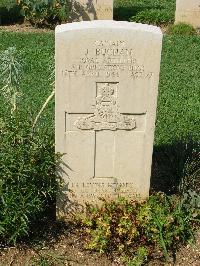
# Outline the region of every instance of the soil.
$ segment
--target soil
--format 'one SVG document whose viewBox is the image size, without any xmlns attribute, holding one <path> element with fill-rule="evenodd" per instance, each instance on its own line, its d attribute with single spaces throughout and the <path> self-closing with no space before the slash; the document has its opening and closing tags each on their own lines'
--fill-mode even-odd
<svg viewBox="0 0 200 266">
<path fill-rule="evenodd" d="M 36 32 L 37 33 L 50 32 L 54 32 L 54 30 L 47 28 L 37 28 L 31 25 L 30 23 L 26 22 L 27 23 L 19 24 L 9 25 L 5 25 L 1 26 L 0 24 L 0 30 L 12 32 L 16 32 L 23 33 L 27 32 L 28 33 L 32 33 Z"/>
<path fill-rule="evenodd" d="M 0 248 L 0 266 L 71 266 L 121 266 L 125 265 L 117 254 L 102 254 L 89 251 L 84 248 L 84 241 L 82 236 L 78 230 L 69 227 L 61 233 L 57 232 L 56 234 L 51 232 L 50 236 L 39 239 L 34 243 L 33 241 L 31 245 L 22 243 L 16 247 L 4 247 Z M 196 242 L 183 247 L 178 251 L 175 258 L 170 258 L 169 263 L 165 263 L 159 259 L 154 259 L 146 265 L 151 266 L 200 266 L 200 231 L 196 237 Z"/>
</svg>

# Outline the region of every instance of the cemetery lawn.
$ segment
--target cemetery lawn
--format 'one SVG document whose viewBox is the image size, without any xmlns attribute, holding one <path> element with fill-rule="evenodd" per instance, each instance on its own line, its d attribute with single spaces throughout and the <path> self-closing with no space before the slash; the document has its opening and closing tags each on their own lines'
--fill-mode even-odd
<svg viewBox="0 0 200 266">
<path fill-rule="evenodd" d="M 189 138 L 193 138 L 194 142 L 198 140 L 200 135 L 199 101 L 200 97 L 200 36 L 185 37 L 165 36 L 163 46 L 158 103 L 157 117 L 155 137 L 155 150 L 159 152 L 163 150 L 167 147 L 172 151 L 177 151 L 178 143 L 184 144 Z M 23 93 L 23 97 L 19 104 L 23 110 L 24 120 L 28 116 L 35 117 L 46 99 L 50 95 L 52 88 L 50 85 L 49 78 L 51 71 L 50 67 L 54 61 L 54 34 L 50 32 L 44 33 L 22 33 L 6 32 L 0 30 L 0 52 L 11 46 L 16 46 L 23 60 L 24 70 L 23 78 L 20 86 Z M 0 265 L 81 265 L 120 265 L 117 260 L 113 262 L 112 258 L 94 252 L 84 251 L 81 236 L 72 228 L 66 228 L 62 227 L 62 230 L 56 228 L 47 226 L 47 232 L 39 231 L 40 238 L 32 240 L 31 245 L 20 245 L 16 248 L 0 249 Z M 193 246 L 184 247 L 177 253 L 177 265 L 198 265 L 198 261 L 200 252 L 200 237 L 198 236 L 197 247 Z M 54 131 L 54 101 L 52 100 L 43 114 L 39 122 L 41 127 L 48 128 L 49 131 Z M 6 115 L 5 107 L 0 97 L 0 118 Z M 160 261 L 155 261 L 148 265 L 162 265 Z M 163 163 L 167 169 L 166 165 L 166 159 Z M 168 189 L 162 187 L 163 191 Z"/>
<path fill-rule="evenodd" d="M 151 24 L 161 25 L 165 25 L 173 22 L 175 17 L 176 0 L 114 0 L 114 19 L 117 20 L 123 20 L 139 22 Z"/>
</svg>

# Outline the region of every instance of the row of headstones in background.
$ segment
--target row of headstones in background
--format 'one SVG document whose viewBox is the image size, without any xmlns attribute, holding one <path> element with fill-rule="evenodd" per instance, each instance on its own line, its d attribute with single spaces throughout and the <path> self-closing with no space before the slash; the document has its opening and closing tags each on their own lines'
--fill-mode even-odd
<svg viewBox="0 0 200 266">
<path fill-rule="evenodd" d="M 65 184 L 58 198 L 57 207 L 59 216 L 63 216 L 86 202 L 96 204 L 100 202 L 99 198 L 114 199 L 119 196 L 130 198 L 146 198 L 149 194 L 153 145 L 161 54 L 162 40 L 162 34 L 160 29 L 154 26 L 126 22 L 106 21 L 92 21 L 90 22 L 78 22 L 61 25 L 56 28 L 56 151 L 63 154 L 60 172 Z"/>
<path fill-rule="evenodd" d="M 176 11 L 175 22 L 177 23 L 181 22 L 190 24 L 192 25 L 196 28 L 200 28 L 200 0 L 176 0 Z"/>
<path fill-rule="evenodd" d="M 81 21 L 100 20 L 112 20 L 113 18 L 113 0 L 73 0 L 72 3 L 71 21 Z"/>
<path fill-rule="evenodd" d="M 96 20 L 112 20 L 113 18 L 113 0 L 74 0 L 73 3 L 73 7 L 71 17 L 72 21 L 78 21 L 85 20 L 83 21 Z M 192 25 L 197 28 L 200 28 L 200 0 L 176 0 L 176 10 L 175 21 L 176 23 L 183 22 L 188 23 Z"/>
</svg>

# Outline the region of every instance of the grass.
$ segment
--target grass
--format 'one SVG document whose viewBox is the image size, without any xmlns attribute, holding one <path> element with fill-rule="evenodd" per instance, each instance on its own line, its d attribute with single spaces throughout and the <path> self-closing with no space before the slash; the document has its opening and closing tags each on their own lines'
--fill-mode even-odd
<svg viewBox="0 0 200 266">
<path fill-rule="evenodd" d="M 165 36 L 163 45 L 160 80 L 155 139 L 155 145 L 160 145 L 170 143 L 184 136 L 191 135 L 198 140 L 199 134 L 199 106 L 200 90 L 199 86 L 200 82 L 200 67 L 199 63 L 200 57 L 200 40 L 199 36 L 186 37 L 170 36 Z M 48 78 L 50 74 L 50 66 L 53 62 L 54 52 L 54 35 L 51 33 L 16 33 L 0 31 L 0 51 L 7 49 L 10 46 L 16 46 L 18 50 L 22 53 L 22 57 L 24 61 L 24 74 L 21 86 L 24 96 L 21 103 L 26 114 L 31 114 L 34 119 L 48 95 L 51 93 L 51 89 Z M 45 127 L 49 127 L 54 130 L 54 102 L 52 101 L 45 112 L 41 122 Z M 0 100 L 0 116 L 4 116 L 4 107 Z"/>
<path fill-rule="evenodd" d="M 52 89 L 49 85 L 50 83 L 48 79 L 50 75 L 51 71 L 50 67 L 54 61 L 54 41 L 53 34 L 49 33 L 41 34 L 33 34 L 27 33 L 23 34 L 15 33 L 7 33 L 2 31 L 0 34 L 1 41 L 0 46 L 1 51 L 6 49 L 10 46 L 16 46 L 18 50 L 21 54 L 23 61 L 23 71 L 24 75 L 20 86 L 23 93 L 21 104 L 23 105 L 24 110 L 26 114 L 29 113 L 34 119 L 48 95 L 50 95 Z M 43 119 L 41 120 L 42 124 L 44 122 L 46 126 L 54 126 L 54 105 L 52 101 L 48 108 L 48 111 L 44 113 Z M 2 110 L 2 103 L 0 106 L 0 116 L 3 115 Z"/>
<path fill-rule="evenodd" d="M 195 28 L 192 25 L 184 23 L 177 23 L 179 24 L 171 25 L 169 26 L 167 32 L 168 34 L 173 35 L 184 35 L 182 36 L 186 35 L 188 36 L 189 35 L 195 35 L 197 33 Z"/>
<path fill-rule="evenodd" d="M 188 37 L 176 37 L 168 36 L 164 38 L 161 67 L 158 104 L 155 140 L 156 144 L 168 143 L 174 140 L 190 135 L 197 139 L 199 136 L 199 127 L 200 121 L 199 117 L 200 79 L 199 73 L 200 69 L 199 61 L 200 57 L 200 39 L 198 36 Z"/>
<path fill-rule="evenodd" d="M 161 12 L 162 13 L 160 16 L 159 21 L 162 22 L 162 18 L 164 18 L 164 22 L 171 22 L 174 20 L 175 14 L 175 10 L 176 0 L 115 0 L 114 3 L 114 19 L 119 20 L 130 20 L 137 21 L 141 19 L 146 20 L 147 23 L 150 18 L 151 23 L 152 22 L 158 22 L 158 19 L 157 14 Z M 151 15 L 148 14 L 151 13 Z"/>
</svg>

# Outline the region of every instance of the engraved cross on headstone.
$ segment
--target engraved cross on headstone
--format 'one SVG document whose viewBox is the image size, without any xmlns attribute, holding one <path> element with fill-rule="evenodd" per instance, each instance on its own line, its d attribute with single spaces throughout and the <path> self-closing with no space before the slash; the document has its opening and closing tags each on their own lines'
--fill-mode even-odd
<svg viewBox="0 0 200 266">
<path fill-rule="evenodd" d="M 94 168 L 94 177 L 99 178 L 110 178 L 114 177 L 115 161 L 115 132 L 118 130 L 134 130 L 136 127 L 136 122 L 132 114 L 122 114 L 119 112 L 118 99 L 118 91 L 119 83 L 112 83 L 104 82 L 96 84 L 96 96 L 94 108 L 94 113 L 90 115 L 83 117 L 79 117 L 75 124 L 76 127 L 81 130 L 90 130 L 95 131 L 95 145 Z"/>
</svg>

